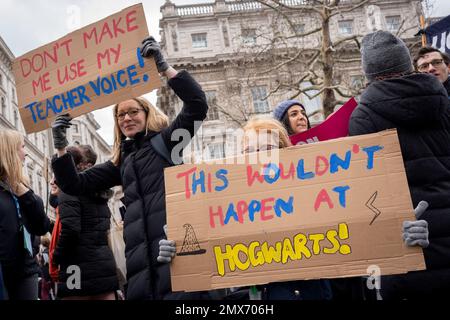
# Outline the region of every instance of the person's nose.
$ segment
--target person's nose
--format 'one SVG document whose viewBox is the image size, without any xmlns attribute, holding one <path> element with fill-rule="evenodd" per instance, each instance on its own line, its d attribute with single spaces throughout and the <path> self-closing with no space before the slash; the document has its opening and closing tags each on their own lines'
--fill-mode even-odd
<svg viewBox="0 0 450 320">
<path fill-rule="evenodd" d="M 432 72 L 436 71 L 436 68 L 430 63 L 428 66 L 427 72 L 430 73 L 434 73 Z"/>
</svg>

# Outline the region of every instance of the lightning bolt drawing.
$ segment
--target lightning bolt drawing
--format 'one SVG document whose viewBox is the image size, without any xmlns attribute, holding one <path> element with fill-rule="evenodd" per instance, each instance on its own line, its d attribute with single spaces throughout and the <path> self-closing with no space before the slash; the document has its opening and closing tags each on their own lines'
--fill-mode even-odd
<svg viewBox="0 0 450 320">
<path fill-rule="evenodd" d="M 375 220 L 381 213 L 381 211 L 376 208 L 373 204 L 376 199 L 377 195 L 377 191 L 373 194 L 372 195 L 366 203 L 365 205 L 373 212 L 375 213 L 375 215 L 369 225 L 372 225 Z"/>
</svg>

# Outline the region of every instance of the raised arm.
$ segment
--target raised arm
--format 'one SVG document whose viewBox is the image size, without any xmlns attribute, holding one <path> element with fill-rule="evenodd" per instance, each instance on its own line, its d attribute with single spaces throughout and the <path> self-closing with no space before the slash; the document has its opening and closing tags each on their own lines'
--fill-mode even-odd
<svg viewBox="0 0 450 320">
<path fill-rule="evenodd" d="M 160 46 L 153 37 L 149 37 L 142 42 L 141 53 L 143 57 L 154 57 L 158 71 L 169 79 L 168 84 L 175 92 L 178 97 L 183 101 L 183 108 L 176 118 L 167 129 L 162 131 L 162 137 L 170 153 L 180 140 L 172 141 L 172 135 L 176 129 L 184 129 L 184 133 L 181 134 L 182 137 L 190 140 L 206 116 L 208 109 L 205 95 L 201 87 L 187 71 L 182 71 L 178 72 L 167 63 L 162 55 Z M 185 146 L 188 141 L 183 141 Z"/>
<path fill-rule="evenodd" d="M 58 187 L 64 192 L 71 195 L 90 194 L 108 189 L 117 185 L 121 185 L 120 169 L 110 161 L 97 165 L 83 172 L 78 173 L 72 158 L 70 154 L 66 153 L 52 160 L 52 166 Z"/>
</svg>

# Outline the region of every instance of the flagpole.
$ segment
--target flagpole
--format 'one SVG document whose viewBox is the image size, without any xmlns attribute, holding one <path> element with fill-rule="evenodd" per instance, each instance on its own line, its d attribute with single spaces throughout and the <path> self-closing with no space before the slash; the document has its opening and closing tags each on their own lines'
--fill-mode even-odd
<svg viewBox="0 0 450 320">
<path fill-rule="evenodd" d="M 424 30 L 425 28 L 425 20 L 423 15 L 421 15 L 420 18 L 420 24 L 421 30 Z M 426 45 L 426 36 L 424 32 L 423 32 L 421 36 L 422 38 L 422 47 L 425 47 Z"/>
</svg>

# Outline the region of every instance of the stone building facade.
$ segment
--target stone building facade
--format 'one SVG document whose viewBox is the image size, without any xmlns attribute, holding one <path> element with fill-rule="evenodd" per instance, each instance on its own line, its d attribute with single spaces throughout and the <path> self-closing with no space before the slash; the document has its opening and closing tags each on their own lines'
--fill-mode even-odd
<svg viewBox="0 0 450 320">
<path fill-rule="evenodd" d="M 15 57 L 2 38 L 0 36 L 0 130 L 4 128 L 17 130 L 21 132 L 25 135 L 25 145 L 28 156 L 26 157 L 25 170 L 29 178 L 32 190 L 44 199 L 48 198 L 49 187 L 48 182 L 51 177 L 51 170 L 50 159 L 55 152 L 50 129 L 36 133 L 26 135 L 20 116 L 18 109 L 18 104 L 14 76 L 12 72 L 12 63 Z M 98 162 L 104 162 L 110 158 L 111 148 L 96 131 L 100 128 L 93 115 L 87 114 L 72 120 L 73 124 L 72 129 L 68 131 L 68 138 L 69 144 L 90 144 L 98 154 Z M 48 209 L 49 216 L 52 217 L 53 211 Z"/>
<path fill-rule="evenodd" d="M 186 69 L 199 81 L 206 93 L 210 108 L 207 118 L 192 143 L 192 152 L 185 152 L 186 160 L 196 161 L 229 156 L 236 152 L 233 142 L 226 138 L 250 116 L 254 114 L 269 114 L 280 101 L 292 97 L 293 90 L 274 90 L 286 78 L 292 78 L 306 67 L 293 65 L 289 70 L 273 68 L 271 73 L 260 73 L 268 64 L 268 56 L 259 55 L 256 49 L 271 45 L 273 52 L 280 51 L 280 46 L 286 51 L 321 47 L 321 32 L 302 37 L 289 37 L 293 32 L 304 33 L 321 26 L 321 21 L 308 10 L 293 10 L 288 13 L 293 26 L 288 27 L 274 10 L 264 7 L 256 1 L 215 0 L 214 2 L 190 5 L 176 5 L 168 0 L 161 8 L 162 16 L 160 23 L 161 43 L 170 64 L 179 69 Z M 382 29 L 397 33 L 409 43 L 418 42 L 414 35 L 419 29 L 420 1 L 414 0 L 371 0 L 349 13 L 345 11 L 360 0 L 341 0 L 342 12 L 332 17 L 330 21 L 330 33 L 332 42 L 355 35 L 362 36 L 375 29 Z M 356 92 L 364 85 L 358 47 L 350 43 L 342 43 L 338 49 L 343 53 L 334 66 L 334 85 L 342 84 Z M 157 105 L 172 118 L 179 112 L 182 106 L 181 101 L 168 89 L 163 87 L 158 92 Z M 310 99 L 302 94 L 296 97 L 303 102 L 313 124 L 320 123 L 323 119 L 320 95 Z M 312 4 L 310 0 L 283 0 L 284 4 L 298 9 Z M 290 40 L 280 45 L 272 45 L 273 39 L 280 35 Z M 301 83 L 306 87 L 312 83 Z M 309 92 L 310 96 L 315 92 Z"/>
</svg>

